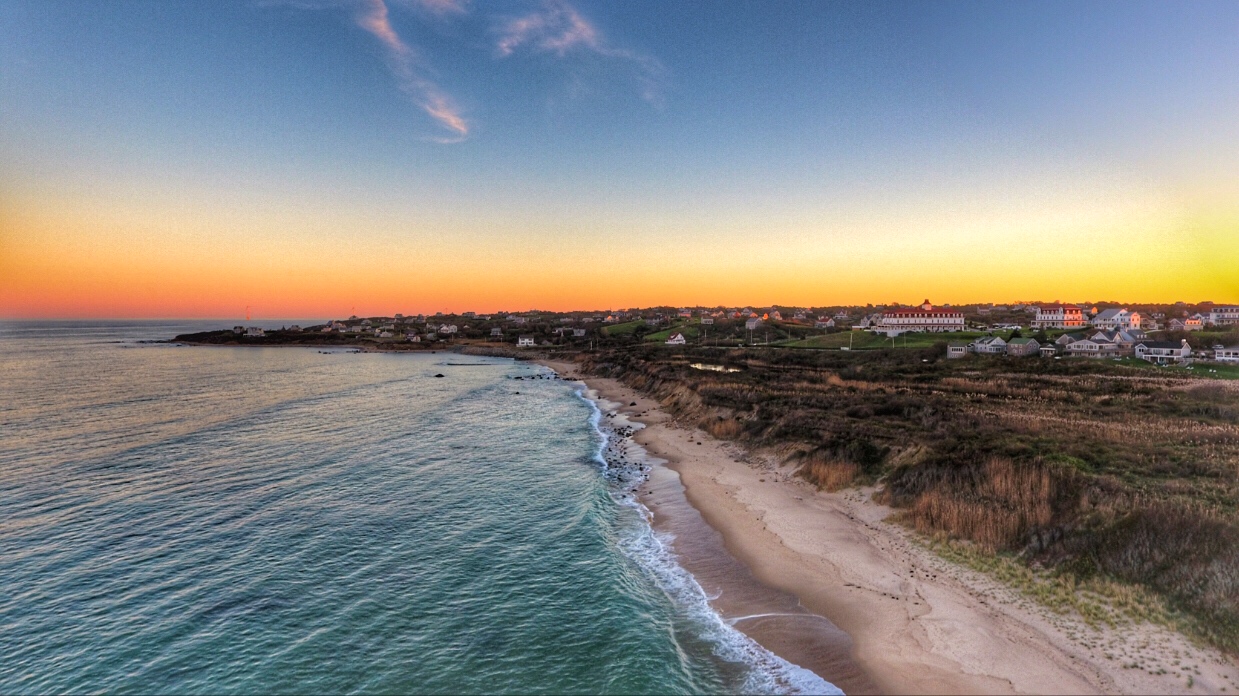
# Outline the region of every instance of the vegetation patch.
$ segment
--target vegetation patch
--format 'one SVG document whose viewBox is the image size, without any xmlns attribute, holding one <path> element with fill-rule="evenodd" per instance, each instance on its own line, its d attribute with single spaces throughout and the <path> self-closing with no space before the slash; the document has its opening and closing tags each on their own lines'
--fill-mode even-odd
<svg viewBox="0 0 1239 696">
<path fill-rule="evenodd" d="M 636 344 L 587 354 L 582 369 L 618 378 L 661 399 L 673 412 L 714 435 L 752 447 L 796 452 L 796 473 L 822 490 L 877 483 L 876 499 L 899 509 L 902 521 L 926 537 L 962 544 L 973 564 L 987 563 L 1027 585 L 1030 593 L 1096 621 L 1148 615 L 1230 651 L 1239 651 L 1239 383 L 1202 370 L 1154 368 L 1109 360 L 978 359 L 946 361 L 941 345 L 894 350 L 822 351 L 688 346 L 675 352 Z M 733 373 L 696 370 L 689 365 L 696 362 L 741 368 Z"/>
</svg>

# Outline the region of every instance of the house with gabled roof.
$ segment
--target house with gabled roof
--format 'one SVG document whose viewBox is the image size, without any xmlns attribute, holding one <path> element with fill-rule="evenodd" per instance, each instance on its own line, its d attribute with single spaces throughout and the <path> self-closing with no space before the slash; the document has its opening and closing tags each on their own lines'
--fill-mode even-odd
<svg viewBox="0 0 1239 696">
<path fill-rule="evenodd" d="M 1086 338 L 1071 343 L 1065 347 L 1065 351 L 1067 355 L 1075 357 L 1116 357 L 1119 353 L 1119 348 L 1116 344 L 1106 341 L 1096 341 Z"/>
<path fill-rule="evenodd" d="M 1091 321 L 1095 328 L 1114 330 L 1139 329 L 1141 324 L 1141 315 L 1137 312 L 1130 312 L 1125 308 L 1113 308 L 1100 311 Z"/>
<path fill-rule="evenodd" d="M 1168 341 L 1142 341 L 1134 346 L 1134 353 L 1137 358 L 1158 364 L 1185 364 L 1191 361 L 1191 349 L 1186 339 L 1182 339 L 1180 342 Z"/>
<path fill-rule="evenodd" d="M 671 334 L 668 338 L 665 343 L 668 345 L 686 345 L 686 340 L 682 333 L 677 332 Z"/>
<path fill-rule="evenodd" d="M 1036 317 L 1032 324 L 1034 328 L 1075 328 L 1085 326 L 1086 322 L 1083 315 L 1083 310 L 1077 305 L 1052 304 L 1039 307 Z"/>
<path fill-rule="evenodd" d="M 1135 329 L 1130 331 L 1098 331 L 1087 337 L 1091 340 L 1113 343 L 1118 347 L 1120 353 L 1130 353 L 1135 344 L 1142 340 L 1147 340 L 1147 335 L 1141 330 Z"/>
<path fill-rule="evenodd" d="M 1007 342 L 1000 337 L 992 336 L 986 336 L 973 341 L 971 345 L 972 352 L 985 355 L 992 355 L 1005 354 L 1006 350 Z"/>
<path fill-rule="evenodd" d="M 1032 338 L 1014 338 L 1007 342 L 1006 351 L 1006 355 L 1020 357 L 1034 355 L 1038 355 L 1040 348 L 1040 343 Z"/>
</svg>

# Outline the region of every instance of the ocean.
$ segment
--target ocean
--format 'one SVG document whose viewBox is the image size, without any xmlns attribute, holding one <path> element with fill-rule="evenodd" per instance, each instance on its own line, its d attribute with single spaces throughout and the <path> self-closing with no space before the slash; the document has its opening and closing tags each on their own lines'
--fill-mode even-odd
<svg viewBox="0 0 1239 696">
<path fill-rule="evenodd" d="M 580 386 L 534 364 L 450 353 L 390 354 L 291 348 L 188 347 L 156 342 L 180 333 L 221 327 L 225 322 L 6 322 L 0 328 L 0 693 L 603 693 L 836 692 L 828 682 L 775 656 L 721 620 L 631 492 L 649 463 L 632 457 L 619 464 L 604 457 L 618 439 Z"/>
</svg>

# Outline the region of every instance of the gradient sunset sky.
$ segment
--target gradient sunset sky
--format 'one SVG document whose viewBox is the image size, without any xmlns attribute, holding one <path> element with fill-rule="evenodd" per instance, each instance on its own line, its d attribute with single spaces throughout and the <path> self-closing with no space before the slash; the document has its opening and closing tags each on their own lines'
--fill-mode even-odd
<svg viewBox="0 0 1239 696">
<path fill-rule="evenodd" d="M 596 309 L 658 305 L 800 305 L 1037 300 L 1239 301 L 1239 2 L 834 2 L 387 0 L 249 0 L 234 2 L 8 0 L 0 4 L 0 317 L 237 317 L 318 317 L 471 310 Z"/>
</svg>

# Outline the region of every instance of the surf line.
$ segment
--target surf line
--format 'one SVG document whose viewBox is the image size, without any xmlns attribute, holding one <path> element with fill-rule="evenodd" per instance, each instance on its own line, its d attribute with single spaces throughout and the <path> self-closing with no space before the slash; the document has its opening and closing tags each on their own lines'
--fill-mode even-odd
<svg viewBox="0 0 1239 696">
<path fill-rule="evenodd" d="M 818 619 L 822 617 L 809 613 L 802 612 L 800 613 L 779 613 L 765 613 L 749 615 L 725 619 L 729 624 L 734 626 L 738 622 L 751 619 L 770 617 L 798 617 Z"/>
</svg>

